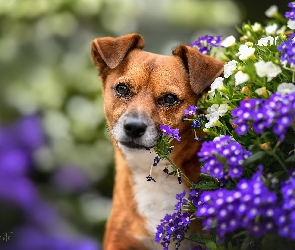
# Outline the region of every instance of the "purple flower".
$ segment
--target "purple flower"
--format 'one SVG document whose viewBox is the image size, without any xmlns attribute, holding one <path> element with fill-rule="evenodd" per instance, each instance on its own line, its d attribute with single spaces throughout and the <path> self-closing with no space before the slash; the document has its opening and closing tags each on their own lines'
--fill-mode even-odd
<svg viewBox="0 0 295 250">
<path fill-rule="evenodd" d="M 290 173 L 292 174 L 291 175 L 288 180 L 283 183 L 281 188 L 281 192 L 283 197 L 283 205 L 282 207 L 286 210 L 295 210 L 295 171 L 294 171 Z"/>
<path fill-rule="evenodd" d="M 201 149 L 198 153 L 201 162 L 204 162 L 204 166 L 201 170 L 202 173 L 208 173 L 212 176 L 219 179 L 223 178 L 228 174 L 232 178 L 239 178 L 243 174 L 243 170 L 242 165 L 245 159 L 251 155 L 251 153 L 243 148 L 243 147 L 230 136 L 221 136 L 216 138 L 212 141 L 204 142 Z M 226 168 L 228 169 L 228 173 L 227 173 Z"/>
<path fill-rule="evenodd" d="M 201 127 L 201 124 L 199 120 L 195 119 L 192 124 L 191 127 L 194 128 Z"/>
<path fill-rule="evenodd" d="M 154 161 L 153 166 L 157 166 L 157 165 L 160 161 L 160 159 L 157 155 L 154 159 Z"/>
<path fill-rule="evenodd" d="M 192 189 L 189 194 L 188 200 L 196 207 L 199 205 L 199 201 L 200 195 L 201 194 L 198 190 L 194 189 Z"/>
<path fill-rule="evenodd" d="M 232 232 L 239 228 L 243 228 L 249 230 L 254 236 L 258 237 L 265 233 L 273 232 L 275 228 L 274 216 L 277 211 L 273 206 L 277 199 L 276 194 L 269 191 L 263 183 L 262 174 L 262 166 L 260 166 L 257 172 L 254 174 L 250 180 L 243 179 L 237 184 L 237 189 L 233 190 L 221 189 L 213 191 L 205 191 L 201 194 L 200 201 L 202 204 L 196 212 L 196 216 L 204 218 L 203 224 L 208 230 L 216 224 L 218 236 L 222 240 L 227 232 Z"/>
<path fill-rule="evenodd" d="M 285 41 L 280 45 L 277 48 L 277 50 L 282 52 L 281 58 L 281 62 L 283 65 L 290 64 L 291 67 L 295 66 L 295 42 L 294 40 L 295 34 L 291 34 L 289 37 L 289 39 Z M 293 11 L 292 13 L 294 14 Z"/>
<path fill-rule="evenodd" d="M 168 126 L 164 125 L 160 125 L 160 128 L 164 135 L 168 136 L 170 135 L 175 139 L 178 141 L 180 141 L 181 137 L 180 139 L 179 133 L 179 129 L 173 129 Z"/>
<path fill-rule="evenodd" d="M 288 3 L 288 7 L 292 8 L 291 9 L 291 10 L 290 12 L 286 12 L 285 15 L 285 17 L 289 19 L 294 21 L 295 19 L 295 4 L 293 3 Z"/>
<path fill-rule="evenodd" d="M 156 182 L 156 180 L 150 175 L 149 175 L 146 177 L 147 181 L 151 181 Z"/>
<path fill-rule="evenodd" d="M 184 114 L 189 115 L 191 116 L 196 114 L 197 108 L 196 106 L 192 105 L 191 104 L 188 108 L 188 110 L 184 110 Z"/>
<path fill-rule="evenodd" d="M 282 236 L 283 237 L 289 238 L 293 240 L 295 240 L 295 214 L 294 210 L 295 206 L 295 173 L 293 170 L 290 174 L 290 175 L 289 179 L 284 182 L 282 182 L 281 186 L 282 202 L 281 202 L 279 211 L 276 213 L 275 220 L 278 227 L 278 234 Z"/>
<path fill-rule="evenodd" d="M 192 47 L 196 47 L 201 53 L 205 54 L 209 54 L 211 47 L 223 47 L 219 44 L 221 43 L 222 36 L 212 36 L 206 35 L 204 36 L 199 38 L 194 42 L 189 45 Z"/>
<path fill-rule="evenodd" d="M 182 193 L 178 194 L 176 194 L 176 198 L 178 201 L 178 202 L 175 206 L 175 210 L 179 211 L 180 212 L 183 205 L 186 204 L 187 204 L 187 200 L 184 198 L 186 194 L 186 193 L 185 189 Z"/>
<path fill-rule="evenodd" d="M 232 111 L 232 115 L 234 119 L 232 123 L 237 126 L 236 131 L 238 135 L 242 135 L 248 132 L 252 126 L 255 133 L 260 134 L 266 130 L 271 129 L 278 137 L 278 141 L 283 141 L 287 130 L 292 124 L 295 118 L 295 93 L 291 93 L 286 95 L 279 93 L 273 93 L 268 100 L 257 99 L 243 100 L 240 104 L 240 106 Z"/>
<path fill-rule="evenodd" d="M 187 212 L 182 212 L 181 207 L 186 204 L 187 204 L 187 200 L 185 199 L 186 191 L 184 191 L 181 193 L 176 195 L 176 199 L 179 201 L 175 206 L 175 210 L 177 210 L 178 211 L 174 213 L 170 215 L 171 214 L 166 214 L 165 216 L 157 227 L 155 237 L 155 241 L 159 243 L 163 246 L 163 249 L 168 249 L 168 247 L 172 241 L 176 241 L 176 246 L 179 247 L 180 243 L 184 238 L 184 234 L 188 229 L 189 226 L 191 222 L 190 214 Z"/>
</svg>

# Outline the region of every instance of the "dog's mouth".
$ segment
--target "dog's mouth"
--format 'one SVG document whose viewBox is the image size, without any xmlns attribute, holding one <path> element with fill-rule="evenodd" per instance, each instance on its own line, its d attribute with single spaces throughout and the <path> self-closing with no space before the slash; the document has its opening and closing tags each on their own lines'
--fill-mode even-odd
<svg viewBox="0 0 295 250">
<path fill-rule="evenodd" d="M 119 143 L 124 146 L 131 149 L 146 150 L 150 149 L 151 148 L 153 147 L 149 147 L 139 144 L 138 144 L 133 141 L 120 141 Z"/>
</svg>

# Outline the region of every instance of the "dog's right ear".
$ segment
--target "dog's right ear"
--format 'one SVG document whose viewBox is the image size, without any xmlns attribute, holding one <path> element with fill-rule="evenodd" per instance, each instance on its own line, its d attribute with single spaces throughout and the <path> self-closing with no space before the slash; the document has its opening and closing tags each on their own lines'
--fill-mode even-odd
<svg viewBox="0 0 295 250">
<path fill-rule="evenodd" d="M 191 46 L 180 45 L 173 51 L 173 55 L 181 58 L 185 67 L 189 74 L 191 87 L 193 91 L 197 94 L 199 94 L 209 86 L 210 86 L 213 81 L 219 76 L 223 73 L 224 67 L 224 63 L 210 56 L 201 53 L 195 49 L 190 47 Z"/>
<path fill-rule="evenodd" d="M 98 38 L 94 39 L 91 43 L 91 54 L 92 60 L 99 70 L 102 71 L 106 66 L 112 69 L 118 66 L 121 62 L 131 50 L 136 49 L 142 49 L 144 46 L 144 41 L 141 35 L 134 33 L 132 34 L 128 34 L 117 38 L 109 37 Z"/>
</svg>

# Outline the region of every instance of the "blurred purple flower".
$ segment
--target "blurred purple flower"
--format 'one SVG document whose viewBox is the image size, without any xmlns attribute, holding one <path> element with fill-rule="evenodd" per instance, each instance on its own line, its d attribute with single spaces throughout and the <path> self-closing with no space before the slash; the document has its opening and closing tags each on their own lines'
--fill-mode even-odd
<svg viewBox="0 0 295 250">
<path fill-rule="evenodd" d="M 64 235 L 58 235 L 57 233 L 53 234 L 49 234 L 44 230 L 40 230 L 33 226 L 24 226 L 26 227 L 21 227 L 14 231 L 10 238 L 12 238 L 1 247 L 1 241 L 0 244 L 1 249 L 6 250 L 67 250 L 99 250 L 100 248 L 97 243 L 96 243 L 91 239 L 84 237 L 79 237 L 75 238 L 67 237 Z"/>
<path fill-rule="evenodd" d="M 280 59 L 282 64 L 286 66 L 288 64 L 290 64 L 291 68 L 295 66 L 295 52 L 294 54 L 295 48 L 295 42 L 294 40 L 295 34 L 291 34 L 289 37 L 289 39 L 285 41 L 280 45 L 277 48 L 277 50 L 282 52 L 281 59 Z"/>
<path fill-rule="evenodd" d="M 15 123 L 11 125 L 0 128 L 0 171 L 15 175 L 20 174 L 24 174 L 28 169 L 33 162 L 33 155 L 34 151 L 41 147 L 45 142 L 45 134 L 43 133 L 41 123 L 38 117 L 32 115 L 30 116 L 24 117 Z"/>
<path fill-rule="evenodd" d="M 205 54 L 209 54 L 211 47 L 223 47 L 219 44 L 221 43 L 222 36 L 212 36 L 206 35 L 204 36 L 199 38 L 194 42 L 189 45 L 192 47 L 196 47 L 201 53 Z"/>
<path fill-rule="evenodd" d="M 53 186 L 60 191 L 64 192 L 65 193 L 71 193 L 80 192 L 86 190 L 90 185 L 90 181 L 83 170 L 78 167 L 67 165 L 69 166 L 64 166 L 58 169 L 54 174 L 51 181 L 52 181 Z"/>
<path fill-rule="evenodd" d="M 2 225 L 0 234 L 5 230 L 13 233 L 10 240 L 6 242 L 0 240 L 0 250 L 37 250 L 42 249 L 47 250 L 96 250 L 100 249 L 99 245 L 93 240 L 79 236 L 75 238 L 65 235 L 67 231 L 64 226 L 61 229 L 59 226 L 63 220 L 54 209 L 43 200 L 38 191 L 38 188 L 29 176 L 30 167 L 34 167 L 34 154 L 36 150 L 44 145 L 45 139 L 40 120 L 37 116 L 31 116 L 22 118 L 14 124 L 0 128 L 0 209 L 11 209 L 11 212 L 17 211 L 17 215 L 9 215 L 13 217 L 22 218 L 11 224 L 10 220 L 15 218 L 4 218 L 6 225 Z M 87 187 L 87 179 L 79 172 L 75 169 L 70 169 L 64 168 L 55 180 L 67 190 L 75 190 Z"/>
<path fill-rule="evenodd" d="M 292 8 L 291 9 L 291 10 L 290 12 L 286 12 L 285 15 L 285 17 L 293 21 L 295 20 L 295 3 L 291 3 L 293 2 L 289 3 L 288 2 L 288 7 Z"/>
<path fill-rule="evenodd" d="M 32 116 L 27 116 L 20 120 L 17 124 L 15 128 L 16 135 L 17 135 L 21 144 L 26 148 L 32 150 L 34 150 L 40 147 L 45 144 L 45 137 L 41 123 L 41 121 L 38 116 L 30 115 Z"/>
</svg>

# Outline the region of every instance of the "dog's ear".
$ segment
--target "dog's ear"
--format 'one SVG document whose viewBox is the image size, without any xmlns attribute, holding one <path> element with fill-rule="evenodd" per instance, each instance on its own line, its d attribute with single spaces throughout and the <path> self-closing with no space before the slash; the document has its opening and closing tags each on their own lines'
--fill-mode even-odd
<svg viewBox="0 0 295 250">
<path fill-rule="evenodd" d="M 224 67 L 224 63 L 210 56 L 201 53 L 195 49 L 188 46 L 183 45 L 179 46 L 173 51 L 173 55 L 180 57 L 182 59 L 183 63 L 189 74 L 190 81 L 191 87 L 194 92 L 198 94 L 202 92 L 219 76 L 223 73 Z"/>
<path fill-rule="evenodd" d="M 144 41 L 142 37 L 138 34 L 133 33 L 116 38 L 111 37 L 95 38 L 91 43 L 91 54 L 92 60 L 99 70 L 102 70 L 106 66 L 112 69 L 118 66 L 122 60 L 123 60 L 130 51 L 136 48 L 141 49 L 144 47 Z"/>
</svg>

